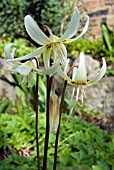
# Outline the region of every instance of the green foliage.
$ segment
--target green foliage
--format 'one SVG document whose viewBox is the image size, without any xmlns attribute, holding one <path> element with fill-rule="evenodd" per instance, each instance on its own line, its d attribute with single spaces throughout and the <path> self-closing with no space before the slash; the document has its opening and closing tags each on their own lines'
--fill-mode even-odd
<svg viewBox="0 0 114 170">
<path fill-rule="evenodd" d="M 4 53 L 4 48 L 6 44 L 11 43 L 11 42 L 16 44 L 16 48 L 15 57 L 20 57 L 29 53 L 35 50 L 35 47 L 31 46 L 29 46 L 26 40 L 21 38 L 17 39 L 16 39 L 12 42 L 11 38 L 10 38 L 6 40 L 1 40 L 0 38 L 0 57 L 6 58 L 5 54 Z"/>
<path fill-rule="evenodd" d="M 83 51 L 86 54 L 90 54 L 94 57 L 95 57 L 99 59 L 103 57 L 104 57 L 108 60 L 110 60 L 110 57 L 109 52 L 105 47 L 102 39 L 97 39 L 93 41 L 89 40 L 86 40 L 80 39 L 76 41 L 67 45 L 68 52 L 72 54 L 74 56 L 78 55 L 79 53 Z"/>
<path fill-rule="evenodd" d="M 59 157 L 60 155 L 63 159 L 60 160 L 67 166 L 73 164 L 74 162 L 80 164 L 85 164 L 91 166 L 91 165 L 100 164 L 104 166 L 109 168 L 111 163 L 107 162 L 110 160 L 110 155 L 112 160 L 113 158 L 112 148 L 114 144 L 113 141 L 114 136 L 110 136 L 110 134 L 99 129 L 99 127 L 95 127 L 92 123 L 87 123 L 82 121 L 80 118 L 76 117 L 70 119 L 70 123 L 68 124 L 62 124 L 61 132 L 60 137 L 61 135 L 61 140 L 63 140 L 63 142 L 59 142 Z M 67 134 L 68 133 L 72 133 L 70 134 L 72 135 L 69 134 L 69 137 L 67 139 Z M 63 139 L 63 135 L 66 139 L 65 140 Z M 65 134 L 66 130 L 68 132 L 66 133 Z M 113 163 L 111 166 L 114 166 Z"/>
<path fill-rule="evenodd" d="M 9 37 L 14 38 L 23 37 L 27 39 L 32 40 L 28 36 L 25 30 L 24 23 L 24 17 L 27 15 L 31 15 L 36 21 L 41 26 L 42 26 L 41 23 L 49 25 L 54 33 L 60 33 L 60 27 L 62 18 L 63 10 L 63 0 L 59 1 L 49 0 L 51 1 L 45 0 L 32 0 L 34 1 L 28 0 L 24 0 L 26 1 L 20 0 L 1 0 L 0 7 L 0 12 L 1 10 L 0 17 L 0 21 L 1 19 L 0 25 L 0 33 L 2 36 L 3 37 Z"/>
<path fill-rule="evenodd" d="M 57 170 L 90 170 L 92 169 L 88 166 L 84 165 L 73 165 L 75 166 L 67 167 L 63 166 L 59 166 L 58 165 Z"/>
<path fill-rule="evenodd" d="M 23 24 L 24 20 L 22 19 L 24 19 L 22 11 L 24 6 L 24 3 L 22 7 L 21 3 L 22 5 L 23 1 L 21 0 L 16 0 L 18 1 L 12 0 L 1 0 L 0 7 L 0 12 L 1 10 L 0 17 L 0 21 L 1 19 L 0 26 L 0 33 L 2 36 L 3 37 L 10 36 L 14 37 L 14 36 L 18 37 L 20 34 L 22 37 L 23 33 L 24 26 Z"/>
<path fill-rule="evenodd" d="M 16 53 L 15 57 L 20 57 L 25 55 L 35 50 L 36 48 L 32 46 L 30 46 L 28 45 L 26 40 L 21 38 L 20 39 L 16 39 L 12 42 L 16 44 L 16 50 L 15 55 Z M 11 41 L 10 40 L 10 42 L 11 42 Z"/>
<path fill-rule="evenodd" d="M 2 98 L 0 101 L 0 113 L 6 113 L 10 111 L 12 106 L 12 102 L 8 99 L 6 98 Z"/>
<path fill-rule="evenodd" d="M 5 42 L 1 40 L 3 39 L 0 39 L 0 40 L 0 57 L 5 58 L 6 57 L 4 53 L 4 49 L 5 45 L 6 41 Z"/>
<path fill-rule="evenodd" d="M 105 46 L 110 53 L 110 57 L 111 61 L 113 61 L 114 63 L 114 56 L 113 58 L 114 54 L 114 32 L 110 30 L 106 24 L 102 24 L 102 28 L 101 26 L 102 30 L 102 33 L 103 39 Z"/>
<path fill-rule="evenodd" d="M 16 154 L 12 155 L 9 155 L 5 160 L 0 163 L 1 167 L 0 165 L 0 170 L 16 170 L 14 169 L 21 170 L 29 170 L 27 169 L 33 170 L 37 170 L 37 165 L 35 161 L 32 161 L 28 158 L 23 157 Z"/>
<path fill-rule="evenodd" d="M 24 105 L 25 107 L 27 102 L 28 104 L 27 106 L 31 108 L 34 110 L 35 96 L 35 83 L 36 75 L 35 73 L 33 77 L 32 78 L 32 82 L 33 86 L 32 87 L 28 87 L 28 82 L 20 83 L 19 84 L 20 80 L 20 75 L 16 74 L 14 74 L 12 75 L 15 81 L 18 86 L 16 86 L 16 92 L 18 99 L 18 103 L 17 100 L 15 104 L 18 110 L 19 113 L 20 111 Z M 39 92 L 38 90 L 39 98 L 38 103 L 39 107 L 39 111 L 42 112 L 46 111 L 45 110 L 45 104 L 46 96 L 46 92 L 45 77 L 40 75 L 39 78 Z M 29 90 L 29 94 L 28 92 Z"/>
<path fill-rule="evenodd" d="M 18 109 L 18 112 L 24 105 L 25 107 L 27 102 L 28 103 L 28 107 L 31 107 L 33 109 L 35 101 L 35 84 L 36 74 L 34 74 L 34 76 L 32 78 L 32 82 L 33 86 L 32 87 L 28 87 L 28 86 L 27 82 L 23 83 L 20 83 L 20 85 L 16 87 L 16 91 L 18 98 L 18 103 L 17 101 L 16 105 Z M 40 75 L 39 78 L 39 92 L 38 90 L 39 98 L 38 103 L 39 107 L 39 111 L 42 112 L 46 111 L 45 110 L 45 104 L 46 96 L 46 92 L 45 77 Z M 14 80 L 18 83 L 16 84 L 19 84 L 20 78 L 20 76 L 16 74 L 13 74 L 13 76 Z M 28 92 L 29 90 L 29 94 Z"/>
<path fill-rule="evenodd" d="M 0 127 L 1 131 L 0 136 L 1 134 L 0 139 L 1 137 L 0 146 L 2 146 L 3 144 L 4 147 L 10 145 L 8 146 L 13 146 L 14 144 L 14 147 L 18 149 L 22 147 L 24 147 L 24 143 L 26 138 L 27 138 L 27 134 L 30 138 L 30 140 L 28 137 L 27 142 L 28 142 L 32 140 L 34 140 L 34 136 L 31 135 L 31 138 L 29 134 L 33 133 L 30 131 L 28 135 L 27 132 L 27 131 L 31 130 L 30 127 L 30 122 L 32 127 L 33 126 L 35 125 L 32 122 L 33 118 L 29 119 L 27 117 L 31 116 L 30 112 L 29 114 L 25 114 L 25 112 L 28 112 L 27 108 L 25 111 L 24 109 L 24 113 L 21 113 L 17 115 L 10 115 L 6 113 L 7 114 L 2 114 L 1 117 L 2 115 L 2 120 L 0 120 Z M 28 125 L 29 122 L 29 127 Z M 10 136 L 12 137 L 7 137 Z M 3 120 L 3 124 L 2 122 Z M 5 137 L 4 135 L 5 133 Z"/>
<path fill-rule="evenodd" d="M 26 158 L 15 154 L 11 156 L 10 154 L 5 160 L 0 163 L 1 164 L 0 169 L 1 170 L 9 170 L 9 169 L 13 170 L 17 169 L 18 170 L 29 170 L 27 169 L 33 170 L 37 170 L 37 166 L 36 162 L 30 159 L 31 158 Z M 76 170 L 74 169 L 83 170 L 90 170 L 92 169 L 88 167 L 90 166 L 84 165 L 75 165 L 71 167 L 59 166 L 57 166 L 57 170 Z M 49 166 L 51 167 L 48 167 L 48 170 L 49 170 L 53 167 Z"/>
<path fill-rule="evenodd" d="M 70 57 L 70 54 L 72 58 L 77 57 L 75 56 L 79 55 L 80 52 L 84 52 L 85 54 L 89 54 L 93 57 L 101 61 L 102 56 L 103 57 L 105 58 L 107 62 L 107 67 L 108 65 L 110 66 L 112 67 L 107 68 L 106 76 L 114 75 L 114 72 L 112 68 L 113 66 L 111 66 L 114 62 L 114 51 L 112 46 L 112 51 L 109 51 L 106 47 L 104 43 L 103 39 L 97 39 L 93 41 L 89 40 L 86 40 L 80 39 L 76 41 L 67 45 L 67 49 Z"/>
<path fill-rule="evenodd" d="M 41 17 L 42 18 L 42 22 L 50 27 L 55 35 L 61 34 L 60 33 L 60 27 L 63 15 L 62 17 L 62 15 L 63 11 L 61 5 L 62 7 L 62 1 L 59 1 L 51 0 L 49 1 L 45 1 L 44 5 L 44 9 L 43 7 Z"/>
<path fill-rule="evenodd" d="M 107 68 L 105 76 L 108 76 L 113 75 L 114 77 L 114 69 L 108 68 Z"/>
<path fill-rule="evenodd" d="M 112 170 L 114 167 L 114 136 L 111 132 L 107 132 L 102 130 L 98 127 L 88 122 L 82 121 L 80 117 L 74 116 L 76 117 L 71 117 L 69 123 L 66 123 L 68 116 L 63 114 L 62 118 L 60 134 L 59 142 L 58 155 L 58 166 L 62 169 L 68 168 L 72 170 L 73 167 L 80 167 L 80 169 L 85 170 L 86 168 L 96 170 L 100 167 L 102 167 L 107 170 L 111 168 Z M 32 164 L 36 155 L 35 142 L 35 116 L 34 112 L 30 112 L 26 107 L 21 110 L 19 114 L 12 115 L 10 114 L 0 114 L 0 148 L 8 146 L 10 148 L 14 148 L 13 152 L 20 149 L 28 148 L 33 146 L 33 151 L 31 151 L 29 159 L 22 157 L 13 155 L 7 158 L 7 159 L 0 163 L 4 169 L 9 169 L 6 167 L 11 166 L 17 168 L 21 165 L 22 170 Z M 43 157 L 43 152 L 45 132 L 45 113 L 39 115 L 39 137 L 40 149 L 41 161 Z M 49 166 L 48 168 L 52 167 L 53 159 L 54 148 L 55 134 L 50 133 L 49 147 L 48 156 L 48 162 Z M 12 158 L 15 161 L 12 164 Z M 22 158 L 22 162 L 18 161 Z M 29 163 L 26 162 L 29 160 Z"/>
</svg>

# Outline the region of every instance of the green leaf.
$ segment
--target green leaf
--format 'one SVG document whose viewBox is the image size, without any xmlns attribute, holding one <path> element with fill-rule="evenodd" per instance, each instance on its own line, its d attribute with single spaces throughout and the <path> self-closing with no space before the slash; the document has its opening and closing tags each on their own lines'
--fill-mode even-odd
<svg viewBox="0 0 114 170">
<path fill-rule="evenodd" d="M 57 170 L 91 170 L 91 168 L 89 166 L 85 165 L 75 165 L 71 167 L 59 166 L 58 165 Z"/>
</svg>

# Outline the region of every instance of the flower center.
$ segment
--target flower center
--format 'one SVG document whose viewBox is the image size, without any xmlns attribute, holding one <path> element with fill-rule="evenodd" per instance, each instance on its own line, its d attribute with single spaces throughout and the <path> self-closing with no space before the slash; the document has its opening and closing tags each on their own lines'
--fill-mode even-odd
<svg viewBox="0 0 114 170">
<path fill-rule="evenodd" d="M 68 83 L 72 84 L 70 85 L 82 86 L 82 85 L 86 85 L 88 83 L 84 82 L 78 82 L 72 81 Z"/>
</svg>

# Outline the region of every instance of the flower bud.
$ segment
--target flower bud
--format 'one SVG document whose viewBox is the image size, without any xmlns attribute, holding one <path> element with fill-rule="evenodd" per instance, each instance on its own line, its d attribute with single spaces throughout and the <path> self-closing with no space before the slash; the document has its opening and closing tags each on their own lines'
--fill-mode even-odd
<svg viewBox="0 0 114 170">
<path fill-rule="evenodd" d="M 60 106 L 59 97 L 55 94 L 50 97 L 49 106 L 49 112 L 50 110 L 49 115 L 50 128 L 50 132 L 52 132 L 56 133 L 58 126 L 59 122 L 59 118 Z"/>
</svg>

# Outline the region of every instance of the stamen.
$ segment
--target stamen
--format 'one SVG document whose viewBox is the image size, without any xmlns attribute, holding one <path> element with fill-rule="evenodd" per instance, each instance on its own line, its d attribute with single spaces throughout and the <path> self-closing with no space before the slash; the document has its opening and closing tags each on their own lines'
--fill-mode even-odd
<svg viewBox="0 0 114 170">
<path fill-rule="evenodd" d="M 72 100 L 74 96 L 75 89 L 74 87 L 72 91 L 71 100 Z"/>
<path fill-rule="evenodd" d="M 81 100 L 83 104 L 84 98 L 86 98 L 85 91 L 84 92 L 83 88 L 81 88 Z"/>
<path fill-rule="evenodd" d="M 76 97 L 76 101 L 78 101 L 79 97 L 79 91 L 80 89 L 81 88 L 77 87 L 77 92 Z"/>
<path fill-rule="evenodd" d="M 84 89 L 82 87 L 82 94 L 83 92 L 85 99 L 86 97 L 86 95 Z"/>
<path fill-rule="evenodd" d="M 75 91 L 75 88 L 73 88 L 72 94 L 71 97 L 71 101 L 73 99 Z M 73 106 L 70 110 L 69 115 L 70 116 L 71 115 L 73 111 Z"/>
<path fill-rule="evenodd" d="M 65 58 L 63 53 L 62 50 L 59 45 L 56 44 L 56 48 L 59 50 L 57 50 L 58 54 L 59 58 L 60 57 L 61 62 L 65 65 L 66 63 L 65 59 L 63 58 Z"/>
<path fill-rule="evenodd" d="M 83 104 L 84 98 L 83 92 L 82 91 L 81 96 L 81 100 Z"/>
</svg>

